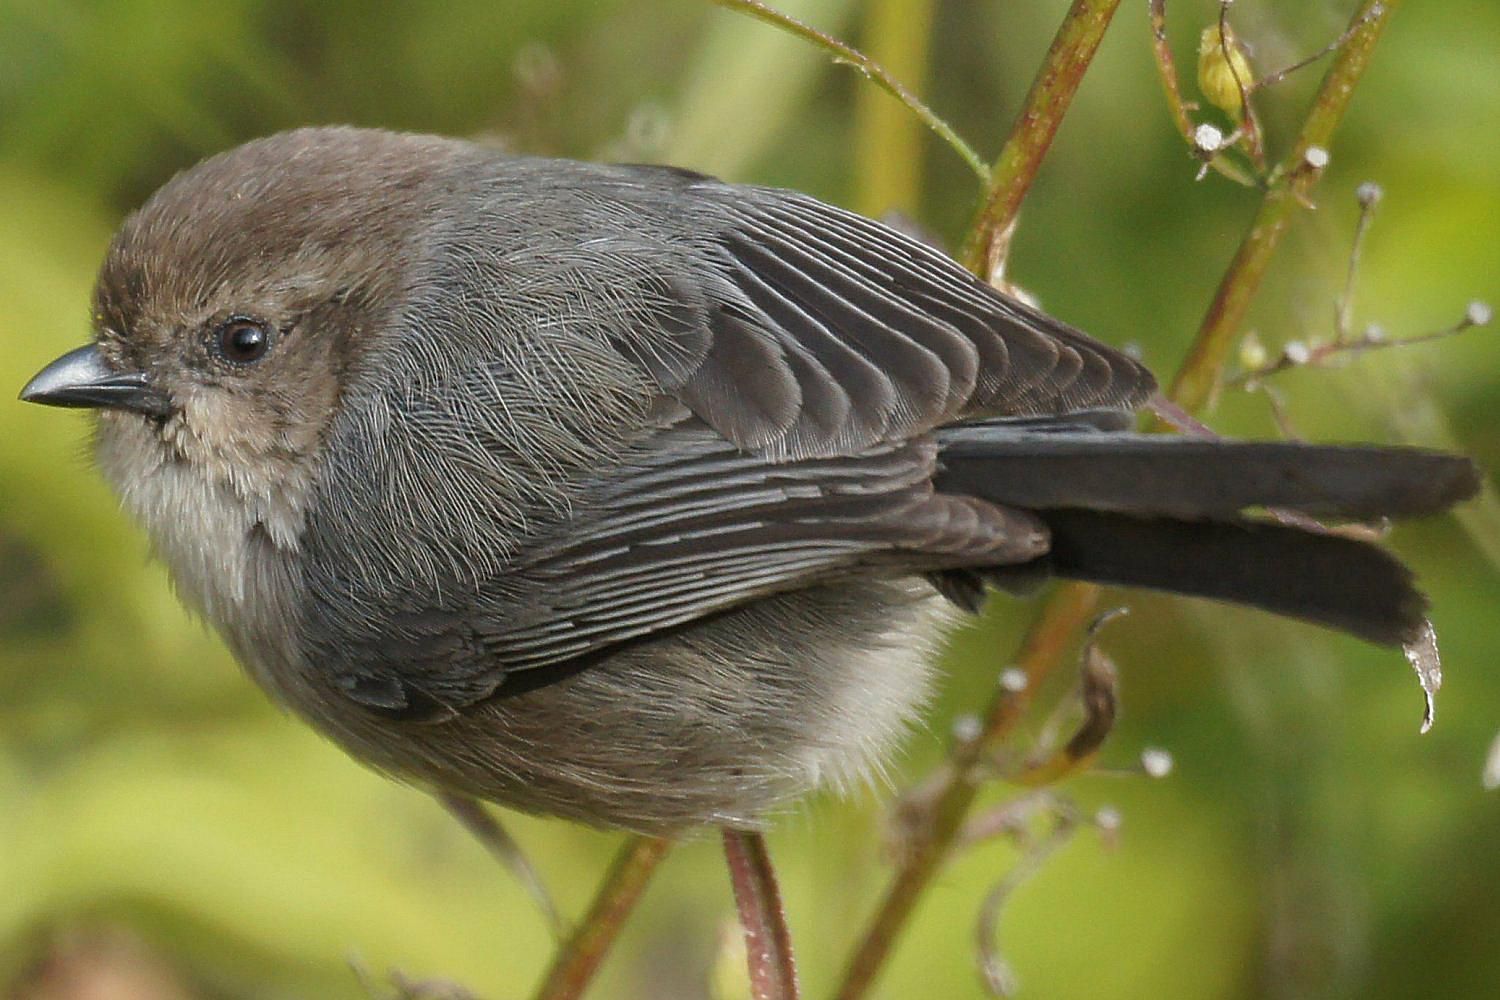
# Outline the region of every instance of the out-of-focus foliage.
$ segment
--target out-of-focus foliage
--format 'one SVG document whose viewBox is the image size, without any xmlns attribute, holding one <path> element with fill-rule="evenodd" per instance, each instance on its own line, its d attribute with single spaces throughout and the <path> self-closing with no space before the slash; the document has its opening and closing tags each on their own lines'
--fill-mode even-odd
<svg viewBox="0 0 1500 1000">
<path fill-rule="evenodd" d="M 0 401 L 0 995 L 61 999 L 108 980 L 120 997 L 366 997 L 349 964 L 459 980 L 487 999 L 525 996 L 547 959 L 549 936 L 524 894 L 427 798 L 371 775 L 263 702 L 212 637 L 188 619 L 88 463 L 83 418 Z M 1498 521 L 1484 507 L 1395 533 L 1430 589 L 1449 670 L 1435 733 L 1418 739 L 1420 695 L 1400 656 L 1252 614 L 1142 596 L 1105 640 L 1121 669 L 1125 715 L 1104 756 L 1124 764 L 1145 744 L 1170 746 L 1179 765 L 1168 781 L 1084 776 L 1069 788 L 1085 805 L 1116 804 L 1125 823 L 1117 851 L 1080 836 L 1019 892 L 1003 919 L 1005 953 L 1030 997 L 1491 997 L 1500 978 L 1500 799 L 1480 790 L 1485 749 L 1500 723 Z M 0 0 L 0 387 L 11 393 L 42 363 L 85 338 L 91 272 L 120 217 L 175 170 L 239 140 L 297 124 L 339 121 L 482 136 L 523 151 L 670 161 L 744 180 L 791 185 L 878 214 L 885 190 L 944 240 L 959 239 L 977 192 L 966 167 L 923 132 L 919 160 L 893 175 L 858 129 L 888 127 L 865 83 L 798 42 L 694 0 L 397 4 L 158 0 Z M 1357 317 L 1398 335 L 1446 326 L 1471 298 L 1500 298 L 1500 5 L 1434 0 L 1399 11 L 1338 139 L 1315 212 L 1302 214 L 1252 315 L 1270 348 L 1329 331 L 1362 180 L 1386 190 L 1366 251 Z M 1252 210 L 1255 195 L 1212 176 L 1200 183 L 1163 108 L 1150 59 L 1144 3 L 1125 3 L 1022 215 L 1009 274 L 1056 313 L 1112 342 L 1137 344 L 1159 372 L 1174 367 Z M 1347 371 L 1293 372 L 1278 381 L 1304 435 L 1455 444 L 1500 468 L 1500 338 L 1482 329 L 1431 346 L 1376 354 Z M 810 993 L 825 993 L 882 883 L 882 794 L 798 808 L 773 836 Z M 908 81 L 982 149 L 996 150 L 1065 4 L 948 0 L 933 7 L 926 79 Z M 695 998 L 706 990 L 731 904 L 714 841 L 703 840 L 670 857 L 594 995 Z M 971 929 L 981 894 L 1016 858 L 997 843 L 965 854 L 929 893 L 883 984 L 884 996 L 977 997 Z M 947 688 L 896 774 L 907 782 L 937 761 L 953 716 L 982 704 L 1015 644 L 1026 607 L 999 600 L 981 623 L 954 638 Z M 1343 0 L 1243 0 L 1234 16 L 1260 70 L 1290 63 L 1337 34 L 1353 5 Z M 570 913 L 580 910 L 616 839 L 547 820 L 509 818 Z M 1272 142 L 1284 140 L 1320 71 L 1315 67 L 1260 98 Z M 780 6 L 856 41 L 867 11 L 854 0 L 788 0 Z M 1231 433 L 1274 434 L 1263 397 L 1229 393 L 1209 419 Z M 1173 44 L 1186 68 L 1215 3 L 1172 3 Z"/>
</svg>

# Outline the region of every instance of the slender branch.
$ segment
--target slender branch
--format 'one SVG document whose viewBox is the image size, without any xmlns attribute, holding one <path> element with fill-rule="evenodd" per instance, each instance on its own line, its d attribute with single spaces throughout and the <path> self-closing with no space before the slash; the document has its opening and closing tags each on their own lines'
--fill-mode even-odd
<svg viewBox="0 0 1500 1000">
<path fill-rule="evenodd" d="M 718 5 L 749 15 L 804 39 L 832 54 L 835 61 L 850 65 L 905 105 L 930 129 L 948 144 L 970 167 L 981 181 L 988 181 L 990 172 L 984 161 L 951 127 L 882 66 L 855 48 L 757 0 L 714 0 Z"/>
<path fill-rule="evenodd" d="M 1366 7 L 1340 35 L 1312 54 L 1284 68 L 1265 75 L 1254 81 L 1249 89 L 1252 93 L 1261 89 L 1278 84 L 1294 74 L 1338 50 L 1350 41 L 1352 35 L 1367 23 L 1372 18 L 1381 14 L 1381 4 L 1374 4 Z"/>
<path fill-rule="evenodd" d="M 1189 114 L 1189 109 L 1196 109 L 1196 105 L 1184 100 L 1181 90 L 1180 79 L 1167 35 L 1165 6 L 1166 0 L 1149 0 L 1149 16 L 1152 32 L 1153 49 L 1159 74 L 1167 100 L 1169 110 L 1183 137 L 1190 145 L 1194 144 L 1195 125 Z"/>
<path fill-rule="evenodd" d="M 446 810 L 460 822 L 521 884 L 534 901 L 558 941 L 567 934 L 567 928 L 553 899 L 544 882 L 519 845 L 494 815 L 477 799 L 449 792 L 440 792 L 437 797 Z"/>
<path fill-rule="evenodd" d="M 1293 148 L 1274 173 L 1250 227 L 1219 286 L 1182 367 L 1172 384 L 1170 396 L 1190 412 L 1205 407 L 1218 387 L 1231 347 L 1276 249 L 1298 206 L 1304 203 L 1322 171 L 1319 164 L 1326 162 L 1326 151 L 1347 108 L 1353 89 L 1365 70 L 1374 47 L 1400 0 L 1364 0 L 1353 21 L 1359 26 L 1339 52 L 1324 79 Z"/>
<path fill-rule="evenodd" d="M 1119 0 L 1074 0 L 1030 88 L 1021 111 L 989 177 L 989 186 L 960 257 L 965 266 L 988 281 L 998 277 L 1003 270 L 1006 237 L 1014 223 L 1017 213 L 1078 87 L 1119 4 Z"/>
<path fill-rule="evenodd" d="M 800 994 L 791 942 L 776 876 L 761 833 L 725 827 L 722 832 L 725 852 L 738 911 L 745 938 L 753 1000 L 797 1000 Z"/>
<path fill-rule="evenodd" d="M 1387 336 L 1376 326 L 1357 336 L 1342 336 L 1330 341 L 1311 343 L 1299 341 L 1289 342 L 1276 358 L 1260 366 L 1243 371 L 1225 379 L 1225 384 L 1263 389 L 1266 379 L 1293 368 L 1324 367 L 1335 361 L 1393 348 L 1402 348 L 1448 338 L 1489 322 L 1489 306 L 1482 302 L 1474 302 L 1460 320 L 1442 329 L 1396 338 Z"/>
<path fill-rule="evenodd" d="M 575 1000 L 583 994 L 618 936 L 626 919 L 638 901 L 656 868 L 672 847 L 671 840 L 633 835 L 620 849 L 589 910 L 572 937 L 559 951 L 535 996 L 536 1000 Z"/>
</svg>

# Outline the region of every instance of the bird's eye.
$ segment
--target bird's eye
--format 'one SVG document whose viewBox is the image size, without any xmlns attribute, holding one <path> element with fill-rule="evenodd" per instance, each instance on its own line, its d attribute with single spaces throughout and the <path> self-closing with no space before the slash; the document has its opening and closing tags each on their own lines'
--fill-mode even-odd
<svg viewBox="0 0 1500 1000">
<path fill-rule="evenodd" d="M 243 317 L 233 317 L 218 325 L 212 339 L 213 350 L 223 359 L 236 364 L 251 364 L 265 356 L 271 345 L 272 333 L 267 325 L 259 321 Z"/>
</svg>

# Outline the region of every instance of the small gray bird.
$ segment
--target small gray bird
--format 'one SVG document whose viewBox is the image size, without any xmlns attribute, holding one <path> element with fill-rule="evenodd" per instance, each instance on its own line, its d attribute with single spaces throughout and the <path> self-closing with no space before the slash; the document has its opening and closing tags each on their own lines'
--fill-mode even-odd
<svg viewBox="0 0 1500 1000">
<path fill-rule="evenodd" d="M 734 185 L 682 170 L 515 157 L 460 140 L 323 127 L 271 136 L 219 155 L 174 178 L 122 226 L 101 269 L 94 306 L 96 341 L 47 366 L 21 393 L 28 401 L 98 409 L 98 462 L 169 568 L 184 600 L 213 623 L 261 687 L 365 763 L 436 789 L 600 825 L 663 833 L 703 824 L 757 824 L 779 803 L 815 787 L 851 785 L 878 766 L 928 694 L 932 642 L 953 608 L 975 609 L 989 584 L 1013 590 L 1050 576 L 1153 588 L 1258 606 L 1394 645 L 1417 637 L 1425 605 L 1402 564 L 1376 546 L 1247 514 L 1272 506 L 1335 519 L 1435 514 L 1476 491 L 1479 476 L 1466 458 L 1410 449 L 1187 440 L 1128 431 L 1156 384 L 1140 363 L 985 285 L 936 251 L 885 226 L 791 191 Z"/>
</svg>

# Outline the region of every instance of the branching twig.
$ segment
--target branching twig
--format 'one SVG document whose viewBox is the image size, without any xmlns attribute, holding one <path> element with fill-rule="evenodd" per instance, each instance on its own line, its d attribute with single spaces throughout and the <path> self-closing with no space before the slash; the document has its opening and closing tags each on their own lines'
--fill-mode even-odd
<svg viewBox="0 0 1500 1000">
<path fill-rule="evenodd" d="M 589 911 L 572 937 L 559 951 L 535 996 L 536 1000 L 576 1000 L 588 986 L 623 926 L 625 920 L 639 899 L 657 866 L 671 848 L 672 842 L 667 839 L 633 836 L 623 845 L 604 880 Z"/>
<path fill-rule="evenodd" d="M 987 193 L 966 240 L 961 259 L 965 266 L 988 281 L 998 278 L 1003 270 L 1006 236 L 1076 91 L 1119 4 L 1119 0 L 1074 0 L 1028 93 L 1021 112 L 990 174 Z"/>
<path fill-rule="evenodd" d="M 1366 353 L 1448 338 L 1472 328 L 1488 325 L 1492 318 L 1492 309 L 1487 303 L 1477 300 L 1470 302 L 1463 315 L 1456 323 L 1439 330 L 1393 339 L 1380 326 L 1372 324 L 1356 335 L 1353 331 L 1354 300 L 1363 248 L 1375 208 L 1383 196 L 1381 188 L 1372 181 L 1358 186 L 1356 194 L 1360 209 L 1347 265 L 1344 286 L 1334 304 L 1333 336 L 1328 340 L 1296 340 L 1286 343 L 1274 359 L 1267 360 L 1265 350 L 1252 331 L 1241 341 L 1240 356 L 1241 371 L 1225 380 L 1225 384 L 1242 386 L 1251 391 L 1262 391 L 1271 403 L 1274 417 L 1287 436 L 1293 436 L 1280 396 L 1267 382 L 1269 378 L 1292 368 L 1325 367 L 1340 361 L 1353 360 Z"/>
<path fill-rule="evenodd" d="M 1090 622 L 1101 589 L 1091 584 L 1069 584 L 1058 589 L 1028 631 L 1015 667 L 1025 682 L 1001 686 L 988 710 L 978 738 L 957 744 L 941 785 L 932 790 L 923 814 L 915 818 L 897 874 L 849 964 L 837 997 L 841 1000 L 864 998 L 921 895 L 946 858 L 980 787 L 980 763 L 995 752 L 1008 738 L 1025 711 L 1037 686 L 1063 659 L 1073 640 Z"/>
<path fill-rule="evenodd" d="M 1011 870 L 990 890 L 980 908 L 979 918 L 976 924 L 977 946 L 980 969 L 987 989 L 995 996 L 1008 997 L 1016 993 L 1017 985 L 1014 974 L 1000 953 L 998 941 L 999 920 L 1005 904 L 1020 886 L 1039 871 L 1049 857 L 1072 837 L 1079 824 L 1077 813 L 1067 803 L 1059 803 L 1054 806 L 1052 827 L 1045 835 L 1031 843 Z"/>
<path fill-rule="evenodd" d="M 1165 17 L 1165 0 L 1150 0 L 1149 11 L 1155 59 L 1169 110 L 1183 138 L 1196 158 L 1230 180 L 1248 187 L 1257 186 L 1257 180 L 1224 155 L 1224 151 L 1233 145 L 1233 138 L 1226 138 L 1216 127 L 1195 125 L 1189 113 L 1198 105 L 1184 100 L 1175 61 L 1168 40 Z"/>
<path fill-rule="evenodd" d="M 835 61 L 850 65 L 905 105 L 929 128 L 947 143 L 970 167 L 981 181 L 988 181 L 991 173 L 984 161 L 952 128 L 883 67 L 853 47 L 757 0 L 714 0 L 718 5 L 752 16 L 804 39 L 832 54 Z"/>
<path fill-rule="evenodd" d="M 1166 23 L 1166 0 L 1149 0 L 1149 16 L 1155 60 L 1170 114 L 1191 153 L 1204 165 L 1199 177 L 1209 168 L 1232 180 L 1247 186 L 1265 187 L 1274 173 L 1269 170 L 1264 144 L 1264 135 L 1253 98 L 1262 90 L 1278 83 L 1344 47 L 1364 26 L 1385 13 L 1382 3 L 1368 4 L 1339 36 L 1311 55 L 1277 71 L 1258 77 L 1250 77 L 1248 61 L 1227 15 L 1235 0 L 1220 0 L 1216 27 L 1204 32 L 1200 53 L 1199 84 L 1205 86 L 1205 65 L 1227 75 L 1234 93 L 1213 100 L 1235 120 L 1238 126 L 1229 137 L 1213 124 L 1194 122 L 1190 114 L 1198 105 L 1183 98 L 1179 73 L 1169 44 Z M 1253 175 L 1225 154 L 1236 145 L 1240 145 L 1251 160 Z"/>
<path fill-rule="evenodd" d="M 1027 683 L 1003 686 L 991 704 L 977 737 L 957 743 L 952 757 L 923 796 L 921 811 L 914 810 L 900 868 L 849 962 L 838 1000 L 859 1000 L 866 995 L 923 890 L 943 864 L 978 790 L 978 763 L 991 756 L 1006 742 L 1029 702 L 1031 691 L 1062 662 L 1066 651 L 1093 616 L 1101 588 L 1075 582 L 1058 588 L 1028 631 L 1017 663 Z M 1189 414 L 1202 408 L 1221 377 L 1228 349 L 1294 209 L 1312 188 L 1332 137 L 1381 32 L 1395 6 L 1394 0 L 1366 0 L 1355 17 L 1358 26 L 1331 66 L 1303 126 L 1300 137 L 1264 195 L 1261 208 L 1238 253 L 1229 266 L 1193 346 L 1174 379 L 1171 399 Z M 1009 221 L 1041 159 L 1037 155 L 1017 159 L 1018 167 L 1030 170 L 997 203 L 1010 206 L 1009 211 L 980 216 L 990 234 L 971 237 L 970 245 L 979 249 L 964 258 L 981 273 L 990 266 L 986 243 Z M 1030 96 L 1050 93 L 1046 83 L 1056 68 L 1045 65 Z M 1068 16 L 1071 20 L 1090 4 L 1075 3 Z M 1026 112 L 1017 128 L 1028 126 Z M 1049 61 L 1060 53 L 1055 45 Z M 1067 23 L 1060 34 L 1071 33 Z"/>
<path fill-rule="evenodd" d="M 1201 409 L 1211 398 L 1220 382 L 1229 351 L 1274 253 L 1298 206 L 1304 202 L 1322 171 L 1319 164 L 1326 163 L 1327 150 L 1375 44 L 1400 0 L 1364 0 L 1353 20 L 1358 26 L 1338 53 L 1324 79 L 1293 148 L 1276 171 L 1250 227 L 1219 286 L 1186 359 L 1172 385 L 1171 397 L 1189 411 Z"/>
<path fill-rule="evenodd" d="M 725 827 L 723 831 L 723 841 L 738 911 L 745 938 L 747 960 L 753 1000 L 797 1000 L 800 994 L 790 936 L 775 874 L 762 834 Z"/>
<path fill-rule="evenodd" d="M 1336 51 L 1349 42 L 1354 34 L 1374 17 L 1378 16 L 1382 13 L 1380 4 L 1374 4 L 1365 8 L 1345 30 L 1342 34 L 1314 53 L 1280 70 L 1261 76 L 1252 83 L 1248 89 L 1252 93 L 1280 83 L 1290 76 L 1326 57 Z"/>
<path fill-rule="evenodd" d="M 1319 342 L 1292 341 L 1285 345 L 1276 358 L 1260 366 L 1243 371 L 1225 379 L 1226 384 L 1262 389 L 1266 379 L 1291 368 L 1325 367 L 1337 360 L 1385 349 L 1398 348 L 1448 338 L 1470 329 L 1488 324 L 1491 319 L 1491 308 L 1485 303 L 1477 300 L 1469 305 L 1463 317 L 1454 324 L 1438 330 L 1396 338 L 1388 337 L 1380 327 L 1373 325 L 1357 336 L 1346 336 Z"/>
</svg>

